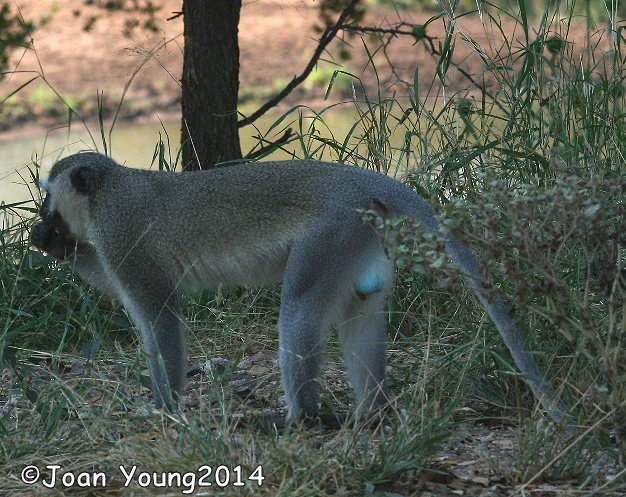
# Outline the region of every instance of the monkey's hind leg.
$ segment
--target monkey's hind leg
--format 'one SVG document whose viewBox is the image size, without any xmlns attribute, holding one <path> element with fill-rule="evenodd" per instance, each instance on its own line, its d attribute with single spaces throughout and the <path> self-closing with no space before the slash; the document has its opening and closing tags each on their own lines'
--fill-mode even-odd
<svg viewBox="0 0 626 497">
<path fill-rule="evenodd" d="M 328 334 L 337 317 L 338 295 L 346 284 L 346 263 L 338 254 L 342 253 L 328 240 L 333 240 L 333 233 L 316 232 L 292 248 L 285 270 L 281 294 L 281 306 L 278 325 L 279 335 L 279 359 L 281 374 L 281 381 L 285 396 L 288 411 L 287 416 L 288 421 L 299 419 L 314 419 L 318 413 L 319 389 L 318 380 L 322 361 L 325 353 Z"/>
<path fill-rule="evenodd" d="M 376 416 L 377 410 L 388 402 L 385 386 L 386 352 L 386 346 L 387 338 L 386 333 L 387 317 L 385 311 L 385 306 L 387 293 L 383 290 L 370 295 L 354 297 L 352 304 L 346 307 L 346 312 L 338 326 L 339 337 L 349 380 L 354 390 L 356 398 L 356 412 L 358 420 L 366 422 Z"/>
<path fill-rule="evenodd" d="M 314 419 L 318 413 L 319 388 L 318 381 L 320 367 L 325 352 L 328 333 L 330 326 L 325 306 L 326 302 L 321 303 L 314 291 L 298 296 L 290 295 L 284 284 L 281 299 L 281 308 L 278 325 L 279 333 L 279 359 L 281 374 L 281 381 L 285 396 L 288 411 L 287 416 L 288 421 L 299 419 Z"/>
<path fill-rule="evenodd" d="M 292 248 L 283 279 L 281 311 L 279 319 L 280 362 L 282 383 L 285 393 L 289 419 L 316 417 L 318 410 L 318 379 L 330 327 L 338 324 L 348 372 L 356 393 L 359 414 L 364 414 L 384 402 L 385 348 L 385 299 L 393 274 L 393 265 L 383 254 L 377 240 L 368 228 L 361 224 L 355 224 L 352 231 L 344 229 L 341 237 L 337 237 L 336 226 L 329 223 Z"/>
<path fill-rule="evenodd" d="M 388 402 L 385 386 L 386 352 L 386 337 L 387 317 L 385 310 L 386 301 L 393 279 L 394 265 L 375 244 L 369 252 L 364 249 L 361 263 L 356 267 L 354 289 L 345 297 L 347 301 L 342 308 L 343 312 L 339 317 L 338 326 L 339 337 L 349 380 L 354 390 L 356 398 L 356 412 L 358 420 L 367 422 L 376 418 L 378 409 Z"/>
</svg>

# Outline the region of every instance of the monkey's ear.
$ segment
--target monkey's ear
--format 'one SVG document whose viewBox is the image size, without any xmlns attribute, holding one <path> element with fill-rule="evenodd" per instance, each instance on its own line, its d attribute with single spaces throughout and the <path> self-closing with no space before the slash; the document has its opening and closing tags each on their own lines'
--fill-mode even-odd
<svg viewBox="0 0 626 497">
<path fill-rule="evenodd" d="M 96 169 L 88 166 L 81 166 L 71 173 L 71 183 L 78 193 L 88 194 L 92 193 L 96 190 L 99 180 L 99 174 Z"/>
</svg>

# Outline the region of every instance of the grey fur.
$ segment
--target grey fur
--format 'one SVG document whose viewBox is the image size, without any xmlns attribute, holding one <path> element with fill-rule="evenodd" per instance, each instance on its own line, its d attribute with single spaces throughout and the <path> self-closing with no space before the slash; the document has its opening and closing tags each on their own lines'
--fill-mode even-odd
<svg viewBox="0 0 626 497">
<path fill-rule="evenodd" d="M 120 298 L 141 334 L 146 352 L 157 406 L 172 407 L 183 386 L 186 366 L 185 325 L 178 309 L 179 288 L 212 288 L 219 284 L 240 285 L 283 280 L 279 327 L 281 377 L 290 418 L 314 417 L 318 409 L 317 379 L 329 329 L 337 325 L 348 374 L 356 395 L 358 415 L 365 416 L 385 403 L 386 329 L 384 306 L 393 281 L 393 262 L 388 260 L 378 235 L 363 220 L 357 210 L 371 207 L 390 216 L 407 215 L 420 221 L 428 231 L 439 230 L 431 207 L 411 189 L 386 176 L 355 167 L 311 161 L 293 161 L 258 163 L 186 173 L 148 171 L 123 167 L 97 153 L 81 153 L 57 162 L 43 185 L 48 195 L 42 209 L 43 222 L 33 229 L 33 244 L 59 258 L 67 258 L 83 278 Z M 467 248 L 450 236 L 447 251 L 462 270 L 500 332 L 517 365 L 545 410 L 556 422 L 567 421 L 567 415 L 543 377 L 499 297 L 485 297 L 481 289 L 479 263 Z"/>
</svg>

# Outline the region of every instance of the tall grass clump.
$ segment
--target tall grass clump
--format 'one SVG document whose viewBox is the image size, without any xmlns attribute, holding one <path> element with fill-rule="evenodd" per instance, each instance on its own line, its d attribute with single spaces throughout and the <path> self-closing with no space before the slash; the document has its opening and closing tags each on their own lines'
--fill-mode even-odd
<svg viewBox="0 0 626 497">
<path fill-rule="evenodd" d="M 594 19 L 587 2 L 547 2 L 537 19 L 529 18 L 525 2 L 519 1 L 514 7 L 484 1 L 478 8 L 487 37 L 483 42 L 467 35 L 451 1 L 448 12 L 444 59 L 450 60 L 456 43 L 465 42 L 483 63 L 482 74 L 474 76 L 470 87 L 448 98 L 442 96 L 439 110 L 425 107 L 416 97 L 412 102 L 418 150 L 429 159 L 428 171 L 436 178 L 431 190 L 441 203 L 440 210 L 452 224 L 463 217 L 464 205 L 471 205 L 472 230 L 465 236 L 475 243 L 489 266 L 497 267 L 503 289 L 509 294 L 518 315 L 523 314 L 533 349 L 545 351 L 551 355 L 545 359 L 585 428 L 602 427 L 612 431 L 619 450 L 624 455 L 626 388 L 623 372 L 624 357 L 623 252 L 624 103 L 624 32 L 613 9 Z M 586 26 L 584 47 L 567 39 L 581 22 Z M 451 64 L 438 75 L 444 83 L 452 68 Z"/>
</svg>

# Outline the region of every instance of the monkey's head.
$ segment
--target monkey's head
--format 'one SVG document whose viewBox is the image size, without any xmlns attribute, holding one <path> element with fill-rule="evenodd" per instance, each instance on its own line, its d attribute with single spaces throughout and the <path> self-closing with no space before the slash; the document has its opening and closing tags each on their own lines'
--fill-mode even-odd
<svg viewBox="0 0 626 497">
<path fill-rule="evenodd" d="M 76 239 L 88 241 L 88 229 L 89 223 L 90 201 L 111 168 L 118 167 L 113 160 L 101 154 L 89 152 L 72 155 L 59 161 L 52 167 L 49 177 L 40 181 L 40 186 L 47 194 L 40 210 L 43 224 L 49 231 L 53 228 L 64 225 L 64 231 L 71 234 Z"/>
<path fill-rule="evenodd" d="M 31 231 L 31 241 L 34 246 L 58 259 L 63 260 L 72 256 L 75 251 L 77 240 L 75 236 L 71 233 L 68 226 L 58 213 L 56 212 L 46 218 L 43 222 L 34 225 Z"/>
</svg>

